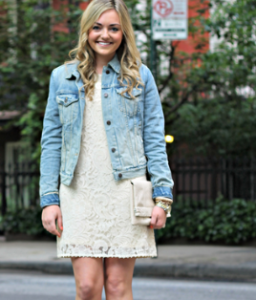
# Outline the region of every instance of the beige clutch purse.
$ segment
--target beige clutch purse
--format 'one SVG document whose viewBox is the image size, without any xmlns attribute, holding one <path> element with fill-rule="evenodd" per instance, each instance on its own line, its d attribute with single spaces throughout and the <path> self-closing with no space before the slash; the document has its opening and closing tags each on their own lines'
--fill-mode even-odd
<svg viewBox="0 0 256 300">
<path fill-rule="evenodd" d="M 150 181 L 146 181 L 144 176 L 143 176 L 131 180 L 132 191 L 131 194 L 131 223 L 134 225 L 150 225 L 151 218 L 151 214 L 155 204 L 152 198 L 152 185 Z"/>
</svg>

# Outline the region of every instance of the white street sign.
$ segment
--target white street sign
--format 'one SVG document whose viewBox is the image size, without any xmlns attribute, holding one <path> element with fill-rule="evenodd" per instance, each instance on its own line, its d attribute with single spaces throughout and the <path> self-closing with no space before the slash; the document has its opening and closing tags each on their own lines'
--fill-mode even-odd
<svg viewBox="0 0 256 300">
<path fill-rule="evenodd" d="M 170 40 L 182 40 L 187 38 L 187 0 L 152 0 L 152 36 L 154 40 L 163 40 L 161 39 Z"/>
</svg>

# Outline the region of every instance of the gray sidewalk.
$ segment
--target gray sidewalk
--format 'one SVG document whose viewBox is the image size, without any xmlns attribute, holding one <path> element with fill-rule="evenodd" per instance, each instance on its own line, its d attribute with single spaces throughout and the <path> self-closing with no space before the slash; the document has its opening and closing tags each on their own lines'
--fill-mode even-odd
<svg viewBox="0 0 256 300">
<path fill-rule="evenodd" d="M 215 246 L 195 245 L 163 245 L 158 247 L 158 259 L 137 259 L 135 269 L 134 276 L 149 277 L 189 278 L 223 280 L 237 280 L 256 281 L 256 247 Z M 56 246 L 54 242 L 18 242 L 20 241 L 6 242 L 0 239 L 0 269 L 10 269 L 35 270 L 55 274 L 72 274 L 72 269 L 70 259 L 58 259 L 56 256 Z"/>
</svg>

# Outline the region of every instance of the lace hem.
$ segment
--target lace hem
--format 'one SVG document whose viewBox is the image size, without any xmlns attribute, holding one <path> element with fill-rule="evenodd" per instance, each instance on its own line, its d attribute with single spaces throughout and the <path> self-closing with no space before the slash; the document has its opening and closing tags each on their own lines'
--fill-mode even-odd
<svg viewBox="0 0 256 300">
<path fill-rule="evenodd" d="M 57 247 L 57 258 L 70 257 L 85 257 L 106 258 L 110 257 L 123 258 L 130 258 L 135 257 L 137 258 L 156 257 L 157 253 L 155 245 L 153 247 L 135 248 L 126 248 L 122 247 L 118 249 L 114 249 L 113 247 L 109 247 L 104 249 L 98 248 L 100 249 L 93 249 L 89 246 L 84 245 L 80 245 L 76 246 L 76 245 L 65 244 Z"/>
<path fill-rule="evenodd" d="M 122 259 L 131 258 L 150 258 L 158 256 L 156 255 L 158 254 L 152 255 L 154 254 L 142 256 L 140 255 L 141 256 L 134 255 L 130 256 L 132 255 L 114 256 L 105 256 L 89 255 L 90 254 L 86 255 L 68 255 L 60 254 L 62 255 L 57 255 L 57 258 L 66 258 L 79 257 L 83 257 L 100 258 L 118 258 Z"/>
</svg>

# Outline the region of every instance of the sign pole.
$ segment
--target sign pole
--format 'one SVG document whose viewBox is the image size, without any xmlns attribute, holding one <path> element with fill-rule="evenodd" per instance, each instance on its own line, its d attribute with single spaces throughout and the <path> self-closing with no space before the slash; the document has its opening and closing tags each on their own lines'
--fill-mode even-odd
<svg viewBox="0 0 256 300">
<path fill-rule="evenodd" d="M 151 16 L 151 20 L 150 25 L 151 23 L 150 41 L 150 68 L 156 82 L 157 71 L 156 66 L 156 59 L 157 61 L 156 52 L 156 44 L 154 39 L 153 38 L 153 5 L 151 2 L 151 10 L 150 8 Z"/>
<path fill-rule="evenodd" d="M 156 43 L 154 39 L 153 38 L 153 0 L 152 0 L 150 12 L 151 12 L 151 20 L 150 25 L 151 23 L 150 41 L 150 68 L 152 73 L 155 80 L 156 82 L 157 78 L 157 64 L 156 59 L 157 61 L 156 48 Z M 157 230 L 154 230 L 155 241 L 157 250 L 157 253 L 155 257 L 153 257 L 151 258 L 157 259 L 158 255 L 158 247 L 157 234 L 158 236 Z"/>
</svg>

